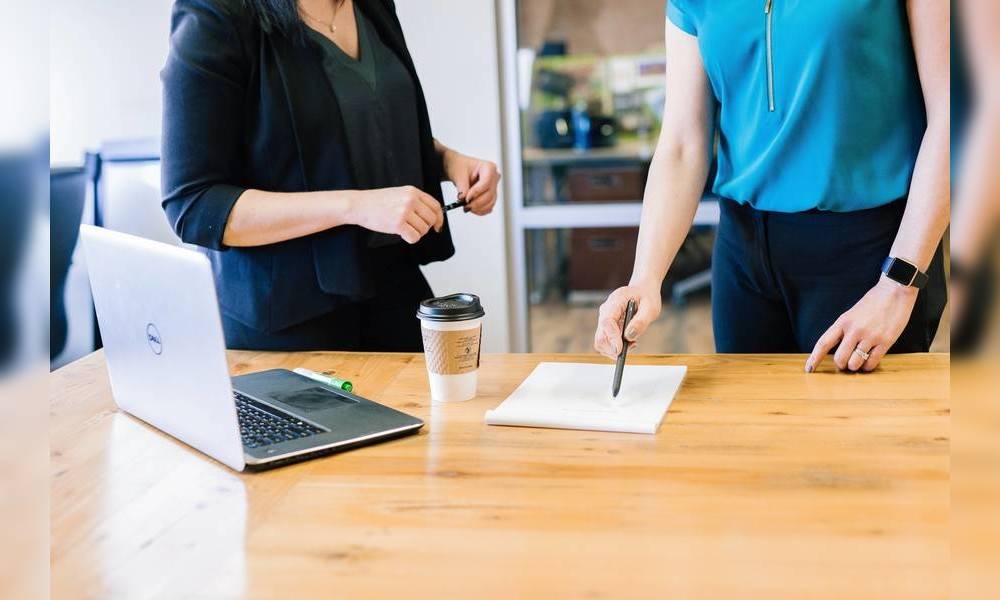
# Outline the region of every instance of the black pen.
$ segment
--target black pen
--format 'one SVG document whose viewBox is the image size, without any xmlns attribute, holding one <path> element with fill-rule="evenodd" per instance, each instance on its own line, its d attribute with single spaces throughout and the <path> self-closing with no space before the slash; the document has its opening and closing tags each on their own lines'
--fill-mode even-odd
<svg viewBox="0 0 1000 600">
<path fill-rule="evenodd" d="M 623 373 L 628 350 L 629 342 L 626 338 L 625 333 L 635 313 L 636 305 L 634 299 L 630 299 L 627 305 L 626 311 L 622 328 L 622 348 L 620 353 L 617 358 L 612 388 L 612 393 L 613 397 L 617 397 L 620 391 Z"/>
<path fill-rule="evenodd" d="M 465 207 L 467 204 L 467 200 L 461 200 L 454 203 L 446 205 L 444 208 L 445 213 L 461 207 Z"/>
</svg>

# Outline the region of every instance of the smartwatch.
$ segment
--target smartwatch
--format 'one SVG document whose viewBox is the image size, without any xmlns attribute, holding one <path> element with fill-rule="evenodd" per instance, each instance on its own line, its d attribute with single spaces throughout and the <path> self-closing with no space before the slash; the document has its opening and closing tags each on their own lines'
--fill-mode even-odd
<svg viewBox="0 0 1000 600">
<path fill-rule="evenodd" d="M 929 278 L 927 274 L 921 271 L 914 265 L 902 259 L 889 256 L 884 262 L 882 266 L 882 273 L 892 280 L 906 287 L 914 287 L 918 289 L 923 289 L 926 285 Z"/>
</svg>

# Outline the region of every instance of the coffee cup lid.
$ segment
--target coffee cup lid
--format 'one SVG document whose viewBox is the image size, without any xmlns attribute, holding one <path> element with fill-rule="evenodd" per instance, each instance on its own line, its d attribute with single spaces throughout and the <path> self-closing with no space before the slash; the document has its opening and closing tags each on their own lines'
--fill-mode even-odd
<svg viewBox="0 0 1000 600">
<path fill-rule="evenodd" d="M 479 297 L 473 294 L 461 293 L 422 301 L 416 317 L 423 320 L 443 322 L 452 322 L 470 320 L 483 317 L 485 313 Z"/>
</svg>

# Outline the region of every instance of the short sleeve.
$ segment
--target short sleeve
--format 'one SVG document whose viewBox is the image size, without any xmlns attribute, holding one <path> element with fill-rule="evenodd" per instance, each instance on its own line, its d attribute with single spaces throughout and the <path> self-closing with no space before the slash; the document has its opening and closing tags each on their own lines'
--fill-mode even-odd
<svg viewBox="0 0 1000 600">
<path fill-rule="evenodd" d="M 691 35 L 697 36 L 697 27 L 693 18 L 679 6 L 678 0 L 668 0 L 666 9 L 668 18 L 672 23 L 683 31 Z"/>
</svg>

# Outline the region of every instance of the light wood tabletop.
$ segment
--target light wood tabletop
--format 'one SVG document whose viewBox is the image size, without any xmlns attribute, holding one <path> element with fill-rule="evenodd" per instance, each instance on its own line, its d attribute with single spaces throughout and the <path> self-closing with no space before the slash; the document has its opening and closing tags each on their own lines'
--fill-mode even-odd
<svg viewBox="0 0 1000 600">
<path fill-rule="evenodd" d="M 656 436 L 485 426 L 483 412 L 498 405 L 540 361 L 600 362 L 598 356 L 484 355 L 478 398 L 463 404 L 431 405 L 422 355 L 276 354 L 230 354 L 233 374 L 278 367 L 330 370 L 355 382 L 357 393 L 426 420 L 420 435 L 257 474 L 238 474 L 115 409 L 101 352 L 51 374 L 51 573 L 53 598 L 283 598 L 450 597 L 501 598 L 770 597 L 944 597 L 948 594 L 950 434 L 949 363 L 948 355 L 889 356 L 876 374 L 835 374 L 828 360 L 822 372 L 805 375 L 802 356 L 634 356 L 634 364 L 687 364 L 688 377 Z"/>
</svg>

